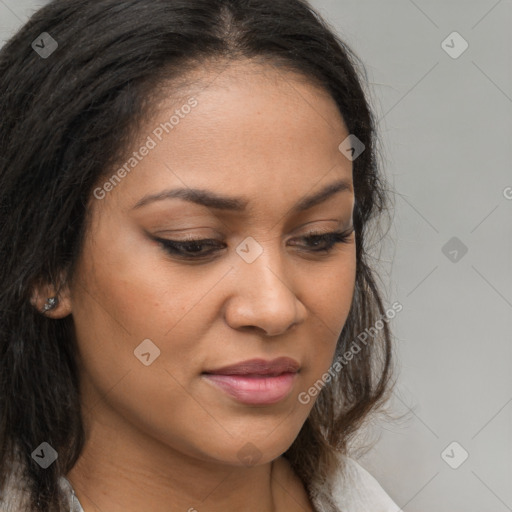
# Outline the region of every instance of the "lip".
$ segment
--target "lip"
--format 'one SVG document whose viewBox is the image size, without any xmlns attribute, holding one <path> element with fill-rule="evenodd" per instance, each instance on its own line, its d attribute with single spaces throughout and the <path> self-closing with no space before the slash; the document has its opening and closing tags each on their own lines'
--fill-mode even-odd
<svg viewBox="0 0 512 512">
<path fill-rule="evenodd" d="M 271 405 L 279 402 L 290 394 L 294 386 L 300 366 L 298 362 L 290 358 L 282 357 L 270 361 L 255 359 L 245 361 L 213 370 L 203 372 L 202 377 L 240 402 L 250 405 Z"/>
<path fill-rule="evenodd" d="M 215 369 L 205 371 L 202 373 L 220 375 L 278 375 L 287 372 L 294 373 L 298 371 L 300 367 L 299 363 L 294 359 L 287 357 L 280 357 L 273 360 L 257 359 L 252 359 Z"/>
</svg>

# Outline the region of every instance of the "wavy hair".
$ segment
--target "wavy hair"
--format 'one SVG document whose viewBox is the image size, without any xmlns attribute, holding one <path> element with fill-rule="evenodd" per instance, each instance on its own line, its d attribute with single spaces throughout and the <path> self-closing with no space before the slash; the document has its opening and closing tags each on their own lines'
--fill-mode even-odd
<svg viewBox="0 0 512 512">
<path fill-rule="evenodd" d="M 29 510 L 60 512 L 66 509 L 57 481 L 75 465 L 86 439 L 80 408 L 77 350 L 72 314 L 57 320 L 46 317 L 29 302 L 35 285 L 46 282 L 57 288 L 72 278 L 88 226 L 87 207 L 94 187 L 118 161 L 156 105 L 167 83 L 178 92 L 187 82 L 187 72 L 207 63 L 227 63 L 242 59 L 257 59 L 298 74 L 328 91 L 336 103 L 349 131 L 366 146 L 362 154 L 353 161 L 354 217 L 357 250 L 356 285 L 349 315 L 337 343 L 335 359 L 343 356 L 352 341 L 386 314 L 372 265 L 367 241 L 370 227 L 388 208 L 387 185 L 378 165 L 376 125 L 365 88 L 367 77 L 362 62 L 305 0 L 55 0 L 39 10 L 0 49 L 0 343 L 0 484 L 3 489 L 15 461 L 22 466 L 30 497 Z M 350 442 L 372 412 L 380 410 L 389 397 L 392 371 L 392 337 L 388 322 L 320 392 L 310 414 L 294 442 L 284 454 L 308 491 L 331 475 L 339 464 L 336 454 L 348 454 Z M 44 439 L 58 452 L 58 460 L 43 471 L 30 455 Z M 44 59 L 30 45 L 45 31 L 58 42 L 58 49 Z"/>
</svg>

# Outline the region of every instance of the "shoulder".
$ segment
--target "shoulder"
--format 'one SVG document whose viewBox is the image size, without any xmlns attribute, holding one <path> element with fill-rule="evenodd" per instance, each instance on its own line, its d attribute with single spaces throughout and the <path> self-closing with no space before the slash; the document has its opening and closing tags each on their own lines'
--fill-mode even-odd
<svg viewBox="0 0 512 512">
<path fill-rule="evenodd" d="M 400 508 L 391 498 L 372 475 L 357 462 L 353 459 L 345 456 L 337 455 L 340 464 L 338 469 L 329 479 L 326 483 L 329 491 L 329 500 L 338 508 L 344 512 L 401 512 Z M 321 499 L 316 501 L 319 510 L 323 510 L 323 504 Z"/>
<path fill-rule="evenodd" d="M 29 508 L 29 498 L 27 490 L 26 482 L 23 477 L 21 469 L 21 465 L 17 462 L 11 462 L 11 470 L 5 481 L 0 493 L 0 512 L 20 512 Z"/>
<path fill-rule="evenodd" d="M 23 512 L 30 509 L 30 499 L 27 482 L 23 476 L 20 465 L 17 461 L 11 465 L 11 470 L 6 480 L 2 489 L 0 489 L 0 512 Z M 69 512 L 83 512 L 83 510 L 75 498 L 72 488 L 69 482 L 65 477 L 61 476 L 59 480 L 59 485 L 66 499 L 66 504 L 69 508 Z"/>
<path fill-rule="evenodd" d="M 372 475 L 357 462 L 353 458 L 344 457 L 346 475 L 343 478 L 338 472 L 334 475 L 333 482 L 333 497 L 339 504 L 342 509 L 347 512 L 362 512 L 370 510 L 373 512 L 398 512 L 401 510 Z"/>
</svg>

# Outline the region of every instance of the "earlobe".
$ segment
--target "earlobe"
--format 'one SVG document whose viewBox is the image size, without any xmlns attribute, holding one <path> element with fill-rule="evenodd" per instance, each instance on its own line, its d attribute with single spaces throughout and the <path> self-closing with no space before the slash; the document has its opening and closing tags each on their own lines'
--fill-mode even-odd
<svg viewBox="0 0 512 512">
<path fill-rule="evenodd" d="M 35 287 L 30 301 L 33 306 L 42 314 L 48 317 L 58 319 L 63 318 L 71 313 L 71 303 L 70 298 L 69 289 L 66 285 L 57 292 L 54 286 L 44 285 L 42 286 Z"/>
</svg>

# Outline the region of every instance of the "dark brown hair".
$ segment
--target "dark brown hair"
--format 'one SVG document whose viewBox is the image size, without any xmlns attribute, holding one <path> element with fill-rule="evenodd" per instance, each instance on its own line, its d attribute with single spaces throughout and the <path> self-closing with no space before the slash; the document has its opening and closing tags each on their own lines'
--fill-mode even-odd
<svg viewBox="0 0 512 512">
<path fill-rule="evenodd" d="M 386 314 L 370 262 L 367 243 L 370 225 L 388 208 L 385 181 L 379 170 L 375 124 L 364 87 L 366 77 L 361 62 L 304 0 L 55 0 L 36 13 L 0 50 L 0 412 L 0 483 L 3 487 L 15 459 L 23 465 L 31 497 L 30 510 L 63 511 L 57 479 L 73 468 L 84 446 L 85 434 L 81 416 L 76 344 L 72 314 L 58 321 L 44 316 L 29 302 L 35 283 L 63 284 L 58 278 L 71 279 L 87 228 L 87 206 L 94 186 L 119 160 L 156 101 L 158 87 L 170 81 L 180 84 L 187 72 L 206 62 L 230 62 L 237 59 L 260 59 L 300 75 L 324 88 L 334 98 L 350 134 L 355 135 L 366 148 L 352 163 L 355 199 L 354 220 L 357 249 L 356 288 L 349 316 L 337 343 L 336 358 L 342 357 L 354 340 Z M 347 454 L 350 442 L 369 414 L 382 408 L 391 386 L 391 333 L 386 320 L 381 330 L 360 347 L 360 351 L 321 391 L 311 413 L 286 455 L 308 490 L 335 470 L 335 453 Z M 58 459 L 45 471 L 31 459 L 31 453 L 44 440 L 58 452 Z M 45 59 L 30 46 L 44 31 L 58 42 L 58 48 Z"/>
</svg>

